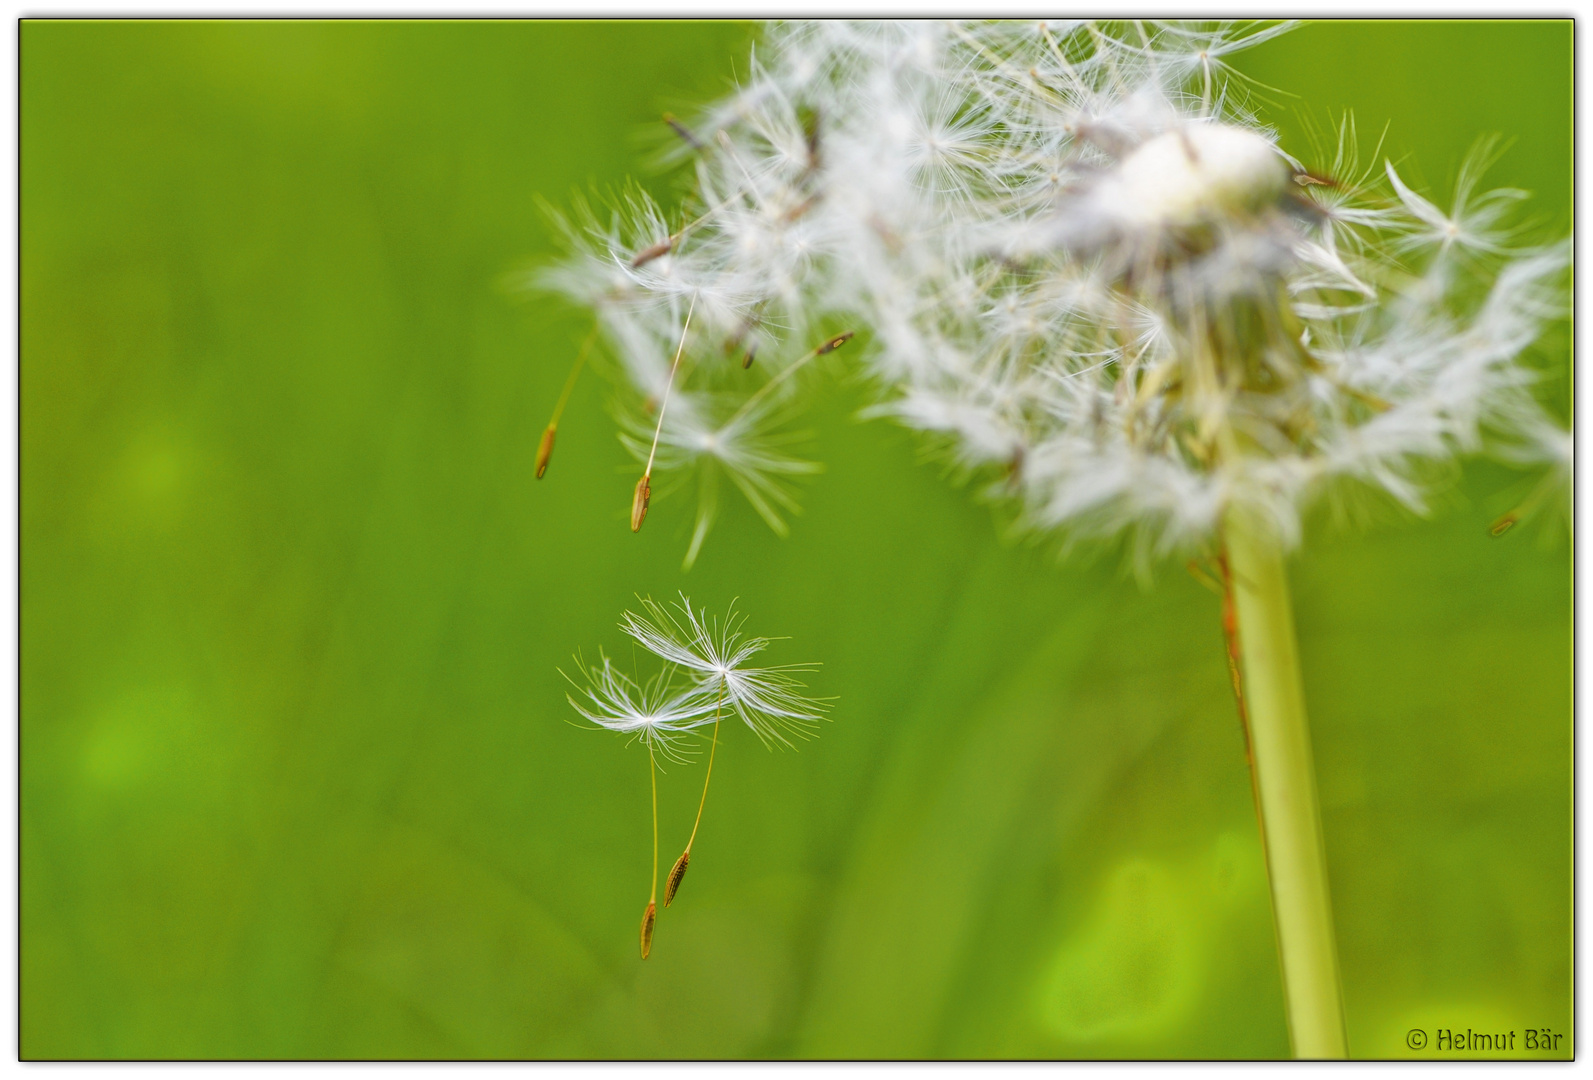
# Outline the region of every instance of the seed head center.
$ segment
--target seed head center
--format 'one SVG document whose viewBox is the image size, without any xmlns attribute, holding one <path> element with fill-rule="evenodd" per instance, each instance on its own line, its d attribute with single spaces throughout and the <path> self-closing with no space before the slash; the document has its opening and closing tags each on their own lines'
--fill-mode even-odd
<svg viewBox="0 0 1593 1080">
<path fill-rule="evenodd" d="M 1110 194 L 1122 219 L 1146 228 L 1182 228 L 1215 223 L 1227 218 L 1252 213 L 1282 197 L 1289 174 L 1286 163 L 1270 141 L 1254 132 L 1226 124 L 1195 124 L 1156 136 L 1141 145 L 1121 161 Z"/>
</svg>

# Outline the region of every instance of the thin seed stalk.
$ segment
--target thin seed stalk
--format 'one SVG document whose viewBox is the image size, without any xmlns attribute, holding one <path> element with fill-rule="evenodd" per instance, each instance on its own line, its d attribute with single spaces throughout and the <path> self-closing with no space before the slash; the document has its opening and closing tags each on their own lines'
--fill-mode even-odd
<svg viewBox="0 0 1593 1080">
<path fill-rule="evenodd" d="M 1328 878 L 1313 763 L 1290 599 L 1281 549 L 1266 529 L 1239 511 L 1229 511 L 1223 526 L 1238 617 L 1238 634 L 1252 742 L 1253 766 L 1289 1026 L 1295 1058 L 1336 1059 L 1348 1056 Z"/>
</svg>

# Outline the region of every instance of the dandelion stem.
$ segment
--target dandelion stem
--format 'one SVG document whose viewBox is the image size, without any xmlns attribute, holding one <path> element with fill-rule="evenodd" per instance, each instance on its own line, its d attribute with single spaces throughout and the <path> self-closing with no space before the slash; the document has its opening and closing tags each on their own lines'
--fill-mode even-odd
<svg viewBox="0 0 1593 1080">
<path fill-rule="evenodd" d="M 1325 1059 L 1346 1057 L 1347 1048 L 1326 863 L 1311 748 L 1287 581 L 1280 547 L 1266 529 L 1240 510 L 1229 510 L 1223 527 L 1238 619 L 1238 633 L 1250 727 L 1253 768 L 1292 1045 L 1296 1058 Z"/>
</svg>

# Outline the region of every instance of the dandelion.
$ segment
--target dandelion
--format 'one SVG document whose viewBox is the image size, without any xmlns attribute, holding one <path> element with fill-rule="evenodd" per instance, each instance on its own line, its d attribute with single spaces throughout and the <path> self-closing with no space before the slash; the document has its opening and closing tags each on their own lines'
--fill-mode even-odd
<svg viewBox="0 0 1593 1080">
<path fill-rule="evenodd" d="M 1560 486 L 1570 441 L 1534 396 L 1534 375 L 1518 358 L 1564 310 L 1569 246 L 1518 247 L 1511 216 L 1523 193 L 1480 189 L 1494 146 L 1484 142 L 1463 170 L 1448 209 L 1409 186 L 1392 163 L 1361 169 L 1352 125 L 1344 125 L 1333 161 L 1317 169 L 1285 151 L 1224 74 L 1231 54 L 1288 30 L 1286 23 L 794 22 L 771 27 L 740 91 L 679 127 L 696 192 L 678 220 L 634 196 L 609 226 L 572 225 L 569 256 L 541 280 L 594 311 L 634 395 L 657 402 L 675 384 L 681 309 L 697 312 L 690 390 L 668 424 L 658 415 L 647 472 L 723 468 L 777 532 L 793 503 L 784 483 L 799 472 L 775 441 L 797 403 L 798 373 L 833 342 L 813 348 L 820 325 L 837 321 L 869 332 L 859 359 L 882 398 L 873 411 L 929 433 L 964 473 L 988 478 L 987 496 L 1017 501 L 1023 527 L 1072 539 L 1124 536 L 1138 565 L 1178 553 L 1215 559 L 1224 570 L 1230 651 L 1250 746 L 1294 1047 L 1300 1056 L 1343 1056 L 1345 1044 L 1327 883 L 1283 557 L 1299 543 L 1305 508 L 1367 490 L 1421 513 L 1433 465 L 1483 450 L 1550 468 Z M 816 713 L 785 701 L 781 683 L 734 682 L 738 642 L 700 625 L 688 607 L 680 622 L 655 609 L 625 628 L 639 641 L 705 682 L 766 741 L 804 730 Z M 706 485 L 686 562 L 699 557 L 713 512 Z"/>
<path fill-rule="evenodd" d="M 657 757 L 684 764 L 697 752 L 689 741 L 695 728 L 713 725 L 707 770 L 696 817 L 687 845 L 666 879 L 664 906 L 670 906 L 684 877 L 701 822 L 719 739 L 719 724 L 727 708 L 742 719 L 766 744 L 790 745 L 787 735 L 812 738 L 829 703 L 807 696 L 795 673 L 813 670 L 814 664 L 754 667 L 748 662 L 769 645 L 772 639 L 743 636 L 744 617 L 732 607 L 724 619 L 710 617 L 682 594 L 675 614 L 649 598 L 641 600 L 643 615 L 625 611 L 619 627 L 663 664 L 654 677 L 642 684 L 619 670 L 606 655 L 593 666 L 580 665 L 586 685 L 571 680 L 582 694 L 566 696 L 579 714 L 598 727 L 628 735 L 648 747 L 653 821 L 652 891 L 642 920 L 641 951 L 644 960 L 649 956 L 656 919 L 658 866 Z"/>
<path fill-rule="evenodd" d="M 666 908 L 671 902 L 687 869 L 704 808 L 718 742 L 720 720 L 727 706 L 767 745 L 791 746 L 790 738 L 813 738 L 828 705 L 807 696 L 796 674 L 813 670 L 813 664 L 755 667 L 748 662 L 769 645 L 772 639 L 742 636 L 743 617 L 732 608 L 722 621 L 693 608 L 683 593 L 675 614 L 651 599 L 643 600 L 644 616 L 626 612 L 620 627 L 647 650 L 696 677 L 695 690 L 704 700 L 713 699 L 713 730 L 708 766 L 697 816 L 687 845 L 672 869 L 666 887 Z"/>
<path fill-rule="evenodd" d="M 705 719 L 702 699 L 691 686 L 682 691 L 674 687 L 671 668 L 666 667 L 645 684 L 639 684 L 616 668 L 608 657 L 603 656 L 598 664 L 584 669 L 588 684 L 583 690 L 584 702 L 573 695 L 566 696 L 577 712 L 600 728 L 631 735 L 647 747 L 652 799 L 653 852 L 650 899 L 644 911 L 640 934 L 640 950 L 643 961 L 650 953 L 656 916 L 658 853 L 657 780 L 657 756 L 684 763 L 691 750 L 683 744 L 683 736 Z"/>
<path fill-rule="evenodd" d="M 541 437 L 535 462 L 535 478 L 539 480 L 543 478 L 550 462 L 555 443 L 558 425 L 596 336 L 595 328 L 583 344 L 571 369 L 554 409 L 550 420 Z"/>
</svg>

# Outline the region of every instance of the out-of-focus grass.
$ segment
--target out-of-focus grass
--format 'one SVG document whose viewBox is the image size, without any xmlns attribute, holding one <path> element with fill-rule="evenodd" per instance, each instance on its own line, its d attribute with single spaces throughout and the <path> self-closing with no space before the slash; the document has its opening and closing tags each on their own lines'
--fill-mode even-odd
<svg viewBox="0 0 1593 1080">
<path fill-rule="evenodd" d="M 633 175 L 659 110 L 714 96 L 745 59 L 749 29 L 728 23 L 27 23 L 22 26 L 22 1053 L 29 1057 L 1267 1056 L 1287 1051 L 1266 887 L 1213 596 L 1173 566 L 1145 591 L 1106 558 L 1089 564 L 1002 540 L 988 512 L 920 463 L 907 433 L 853 420 L 861 393 L 840 377 L 811 417 L 822 474 L 786 542 L 732 499 L 696 570 L 682 575 L 688 500 L 659 499 L 640 536 L 625 527 L 631 481 L 596 379 L 577 388 L 546 480 L 531 479 L 537 437 L 585 327 L 571 311 L 505 289 L 505 278 L 551 248 L 533 201 Z M 1311 532 L 1294 574 L 1354 1052 L 1401 1057 L 1411 1027 L 1570 1029 L 1570 589 L 1564 538 L 1485 534 L 1516 474 L 1477 466 L 1430 521 Z M 723 744 L 692 871 L 645 965 L 634 955 L 649 866 L 646 757 L 573 725 L 557 670 L 577 649 L 622 648 L 614 620 L 635 594 L 682 590 L 714 608 L 739 595 L 754 632 L 790 635 L 775 657 L 824 662 L 814 688 L 837 697 L 833 725 L 799 753 L 768 753 L 738 729 Z M 1305 126 L 1355 108 L 1368 149 L 1387 119 L 1386 152 L 1442 194 L 1476 133 L 1515 138 L 1493 179 L 1532 190 L 1549 234 L 1570 221 L 1570 26 L 1561 23 L 1312 25 L 1241 58 L 1265 90 L 1262 112 L 1309 159 Z M 665 860 L 685 841 L 701 768 L 671 768 L 660 790 Z M 1540 361 L 1569 370 L 1552 341 Z"/>
</svg>

